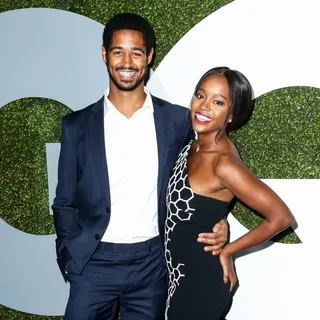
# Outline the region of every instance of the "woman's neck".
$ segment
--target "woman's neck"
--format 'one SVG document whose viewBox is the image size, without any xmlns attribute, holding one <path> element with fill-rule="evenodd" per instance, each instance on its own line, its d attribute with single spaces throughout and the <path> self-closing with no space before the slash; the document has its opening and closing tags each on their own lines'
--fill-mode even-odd
<svg viewBox="0 0 320 320">
<path fill-rule="evenodd" d="M 226 131 L 222 132 L 221 131 L 218 135 L 218 132 L 208 134 L 204 133 L 198 133 L 198 136 L 196 141 L 197 145 L 196 148 L 196 152 L 201 151 L 214 151 L 219 149 L 223 143 L 223 142 L 227 140 L 227 136 L 225 132 Z"/>
</svg>

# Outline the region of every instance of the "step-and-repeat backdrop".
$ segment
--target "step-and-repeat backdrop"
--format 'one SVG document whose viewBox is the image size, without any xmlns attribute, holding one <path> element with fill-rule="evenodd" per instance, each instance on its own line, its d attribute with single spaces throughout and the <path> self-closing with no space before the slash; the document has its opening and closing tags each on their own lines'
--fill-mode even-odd
<svg viewBox="0 0 320 320">
<path fill-rule="evenodd" d="M 143 15 L 154 25 L 157 36 L 157 56 L 148 85 L 153 94 L 188 108 L 195 84 L 204 72 L 214 66 L 228 66 L 244 73 L 253 85 L 256 100 L 254 113 L 249 123 L 242 129 L 231 136 L 251 170 L 275 190 L 286 202 L 296 217 L 297 225 L 267 244 L 244 253 L 235 260 L 239 283 L 226 318 L 230 320 L 281 320 L 320 319 L 317 297 L 320 282 L 317 272 L 318 233 L 320 222 L 318 195 L 320 188 L 320 70 L 319 56 L 320 4 L 317 0 L 293 0 L 179 1 L 129 1 L 27 1 L 16 4 L 5 0 L 0 6 L 0 85 L 0 282 L 0 319 L 61 319 L 68 296 L 68 284 L 64 283 L 55 261 L 55 237 L 50 206 L 55 193 L 61 117 L 68 112 L 80 109 L 100 98 L 108 84 L 107 72 L 100 56 L 100 51 L 103 23 L 116 12 L 131 11 Z M 238 203 L 229 216 L 231 239 L 239 237 L 259 222 L 260 218 Z"/>
</svg>

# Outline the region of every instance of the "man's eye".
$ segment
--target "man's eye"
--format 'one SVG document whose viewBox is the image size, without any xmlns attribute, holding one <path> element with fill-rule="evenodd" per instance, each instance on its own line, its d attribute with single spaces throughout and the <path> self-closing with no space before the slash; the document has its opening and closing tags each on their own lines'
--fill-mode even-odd
<svg viewBox="0 0 320 320">
<path fill-rule="evenodd" d="M 115 50 L 114 55 L 121 55 L 123 53 L 120 51 L 116 51 Z"/>
<path fill-rule="evenodd" d="M 133 53 L 133 56 L 138 57 L 142 56 L 141 55 L 140 53 Z"/>
</svg>

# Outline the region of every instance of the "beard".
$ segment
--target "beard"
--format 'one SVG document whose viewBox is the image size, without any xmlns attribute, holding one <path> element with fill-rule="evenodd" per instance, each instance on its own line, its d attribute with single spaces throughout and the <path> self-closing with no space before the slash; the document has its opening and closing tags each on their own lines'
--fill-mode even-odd
<svg viewBox="0 0 320 320">
<path fill-rule="evenodd" d="M 130 81 L 125 81 L 122 83 L 117 81 L 117 80 L 111 73 L 109 69 L 108 63 L 106 63 L 106 64 L 108 71 L 109 77 L 113 83 L 117 88 L 118 89 L 122 91 L 132 91 L 136 89 L 139 85 L 146 80 L 149 72 L 149 69 L 147 68 L 144 74 L 142 74 L 140 78 L 139 78 L 133 83 L 129 86 L 125 86 L 124 84 L 128 84 L 129 82 Z M 116 71 L 122 70 L 126 70 L 139 71 L 138 69 L 132 68 L 117 68 Z"/>
</svg>

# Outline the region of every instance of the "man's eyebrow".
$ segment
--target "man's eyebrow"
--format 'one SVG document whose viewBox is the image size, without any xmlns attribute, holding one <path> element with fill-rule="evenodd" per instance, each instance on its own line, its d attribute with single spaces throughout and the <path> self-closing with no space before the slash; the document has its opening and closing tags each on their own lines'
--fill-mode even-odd
<svg viewBox="0 0 320 320">
<path fill-rule="evenodd" d="M 111 50 L 109 51 L 117 50 L 121 50 L 124 48 L 120 46 L 114 46 L 108 50 Z"/>
<path fill-rule="evenodd" d="M 144 50 L 138 47 L 131 47 L 132 50 L 137 50 L 143 53 L 144 55 L 145 51 Z"/>
<path fill-rule="evenodd" d="M 114 46 L 110 48 L 110 52 L 116 50 L 123 50 L 124 48 L 120 46 Z M 145 53 L 146 52 L 142 49 L 138 47 L 131 47 L 130 49 L 135 51 L 139 51 L 143 53 L 144 55 Z"/>
</svg>

